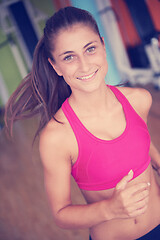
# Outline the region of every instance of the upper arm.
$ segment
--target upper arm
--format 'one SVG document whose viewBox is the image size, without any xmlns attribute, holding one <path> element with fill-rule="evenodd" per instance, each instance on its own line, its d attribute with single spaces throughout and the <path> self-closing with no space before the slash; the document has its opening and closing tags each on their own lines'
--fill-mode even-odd
<svg viewBox="0 0 160 240">
<path fill-rule="evenodd" d="M 60 130 L 59 133 L 55 128 L 54 131 L 50 130 L 44 130 L 41 135 L 39 147 L 41 159 L 43 164 L 44 170 L 44 176 L 45 186 L 53 212 L 53 213 L 55 217 L 59 210 L 71 204 L 70 191 L 71 166 L 70 156 L 69 153 L 64 135 L 63 135 Z"/>
</svg>

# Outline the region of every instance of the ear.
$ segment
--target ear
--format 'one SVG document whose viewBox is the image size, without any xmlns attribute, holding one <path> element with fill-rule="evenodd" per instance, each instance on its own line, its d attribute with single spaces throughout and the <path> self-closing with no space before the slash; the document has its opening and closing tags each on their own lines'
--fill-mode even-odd
<svg viewBox="0 0 160 240">
<path fill-rule="evenodd" d="M 56 64 L 54 63 L 53 62 L 49 57 L 48 60 L 48 61 L 51 65 L 55 71 L 59 76 L 62 76 L 62 74 L 60 70 Z"/>
<path fill-rule="evenodd" d="M 102 41 L 102 45 L 103 44 L 105 49 L 106 49 L 105 44 L 104 37 L 101 37 Z"/>
<path fill-rule="evenodd" d="M 107 55 L 107 53 L 105 45 L 104 37 L 101 37 L 103 46 L 105 51 L 106 57 Z"/>
</svg>

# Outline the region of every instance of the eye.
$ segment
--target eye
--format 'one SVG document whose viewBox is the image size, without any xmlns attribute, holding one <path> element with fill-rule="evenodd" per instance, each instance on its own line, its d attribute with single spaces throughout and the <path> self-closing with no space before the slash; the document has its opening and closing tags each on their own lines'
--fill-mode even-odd
<svg viewBox="0 0 160 240">
<path fill-rule="evenodd" d="M 73 55 L 67 55 L 64 59 L 64 61 L 72 61 L 74 57 Z"/>
<path fill-rule="evenodd" d="M 96 49 L 96 47 L 94 46 L 90 47 L 87 49 L 87 52 L 92 53 L 94 53 Z"/>
</svg>

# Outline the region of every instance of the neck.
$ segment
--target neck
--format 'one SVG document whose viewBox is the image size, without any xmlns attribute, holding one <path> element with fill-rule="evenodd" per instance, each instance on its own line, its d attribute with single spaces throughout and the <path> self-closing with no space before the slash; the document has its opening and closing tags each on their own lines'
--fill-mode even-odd
<svg viewBox="0 0 160 240">
<path fill-rule="evenodd" d="M 69 100 L 69 101 L 72 107 L 81 114 L 82 113 L 85 115 L 97 114 L 102 112 L 107 110 L 105 109 L 108 107 L 109 107 L 111 101 L 109 100 L 112 94 L 109 88 L 105 85 L 106 86 L 103 86 L 99 89 L 95 90 L 94 92 L 88 93 L 84 93 L 74 94 L 73 92 Z"/>
</svg>

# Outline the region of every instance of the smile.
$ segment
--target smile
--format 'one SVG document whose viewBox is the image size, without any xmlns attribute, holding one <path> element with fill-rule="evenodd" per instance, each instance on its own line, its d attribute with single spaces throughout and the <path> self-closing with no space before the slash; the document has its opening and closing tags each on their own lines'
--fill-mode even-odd
<svg viewBox="0 0 160 240">
<path fill-rule="evenodd" d="M 95 72 L 89 75 L 81 77 L 76 77 L 80 80 L 87 80 L 91 78 L 96 74 L 98 70 L 95 71 Z"/>
</svg>

